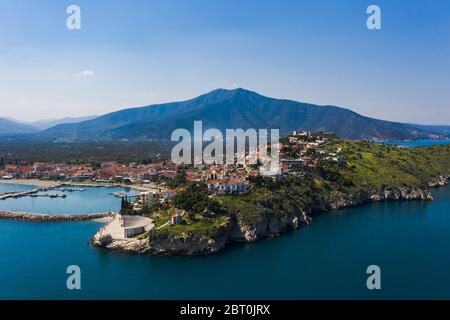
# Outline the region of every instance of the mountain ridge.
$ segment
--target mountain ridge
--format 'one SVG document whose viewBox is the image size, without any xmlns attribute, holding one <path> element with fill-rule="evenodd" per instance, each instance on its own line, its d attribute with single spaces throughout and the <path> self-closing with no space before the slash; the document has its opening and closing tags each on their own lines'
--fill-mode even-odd
<svg viewBox="0 0 450 320">
<path fill-rule="evenodd" d="M 69 141 L 114 140 L 118 139 L 133 140 L 170 140 L 171 131 L 180 128 L 191 130 L 195 120 L 202 120 L 205 128 L 216 128 L 220 130 L 235 128 L 247 129 L 251 128 L 280 129 L 280 134 L 285 135 L 294 130 L 327 131 L 335 132 L 338 136 L 349 139 L 383 140 L 396 139 L 441 138 L 441 135 L 406 124 L 370 118 L 366 117 L 346 108 L 328 105 L 322 106 L 290 100 L 267 97 L 255 92 L 241 88 L 233 90 L 217 89 L 189 100 L 124 109 L 103 115 L 94 119 L 74 124 L 64 124 L 56 126 L 35 134 L 36 137 Z"/>
<path fill-rule="evenodd" d="M 33 127 L 39 130 L 43 130 L 48 129 L 57 125 L 62 124 L 78 123 L 96 118 L 97 116 L 82 116 L 80 117 L 69 117 L 50 119 L 45 119 L 34 121 L 23 121 L 19 120 L 9 117 L 3 117 L 3 119 L 19 124 L 21 124 Z"/>
<path fill-rule="evenodd" d="M 40 129 L 38 129 L 30 125 L 23 124 L 12 121 L 6 118 L 4 118 L 0 117 L 0 136 L 4 136 L 14 134 L 27 134 L 36 132 Z"/>
</svg>

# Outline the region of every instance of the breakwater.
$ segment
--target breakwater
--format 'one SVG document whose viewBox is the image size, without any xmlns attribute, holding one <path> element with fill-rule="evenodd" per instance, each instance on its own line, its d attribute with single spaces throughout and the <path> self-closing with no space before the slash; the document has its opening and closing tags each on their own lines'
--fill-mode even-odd
<svg viewBox="0 0 450 320">
<path fill-rule="evenodd" d="M 62 222 L 81 221 L 85 221 L 99 219 L 103 218 L 112 217 L 115 213 L 111 212 L 103 213 L 81 214 L 50 214 L 28 213 L 22 212 L 4 211 L 0 211 L 0 219 L 15 220 L 31 222 Z"/>
</svg>

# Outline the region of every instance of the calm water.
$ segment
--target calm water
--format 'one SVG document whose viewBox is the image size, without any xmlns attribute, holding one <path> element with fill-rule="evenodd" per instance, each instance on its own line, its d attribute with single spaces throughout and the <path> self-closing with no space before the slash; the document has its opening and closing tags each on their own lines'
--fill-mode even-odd
<svg viewBox="0 0 450 320">
<path fill-rule="evenodd" d="M 27 185 L 9 184 L 2 184 L 0 180 L 0 192 L 16 192 L 29 190 L 37 188 L 35 186 Z"/>
<path fill-rule="evenodd" d="M 317 216 L 312 225 L 278 238 L 251 245 L 236 246 L 216 256 L 196 258 L 139 256 L 114 253 L 92 248 L 87 242 L 102 224 L 93 222 L 46 224 L 35 224 L 0 220 L 0 298 L 39 298 L 80 299 L 103 298 L 175 299 L 215 298 L 230 299 L 251 298 L 255 299 L 352 298 L 374 299 L 381 298 L 450 298 L 450 187 L 435 191 L 435 202 L 405 202 L 373 204 Z M 75 292 L 66 290 L 66 267 L 73 264 L 80 265 L 82 272 L 82 291 Z M 366 290 L 366 267 L 373 264 L 380 265 L 382 272 L 382 290 L 378 292 Z"/>
<path fill-rule="evenodd" d="M 137 194 L 135 190 L 120 188 L 102 188 L 88 187 L 82 192 L 64 192 L 56 189 L 45 192 L 39 193 L 39 195 L 48 194 L 65 194 L 67 198 L 31 197 L 25 197 L 17 199 L 12 198 L 0 201 L 0 210 L 10 210 L 20 212 L 55 213 L 71 214 L 82 213 L 98 213 L 110 211 L 116 211 L 120 209 L 120 199 L 114 197 L 110 193 L 121 192 L 131 195 Z M 0 184 L 0 187 L 4 187 L 6 191 L 18 190 L 19 185 L 4 185 Z"/>
<path fill-rule="evenodd" d="M 446 140 L 438 140 L 422 139 L 418 139 L 420 140 L 410 141 L 391 141 L 383 142 L 383 143 L 391 145 L 397 145 L 405 147 L 419 147 L 437 145 L 443 145 L 450 144 L 450 139 Z"/>
</svg>

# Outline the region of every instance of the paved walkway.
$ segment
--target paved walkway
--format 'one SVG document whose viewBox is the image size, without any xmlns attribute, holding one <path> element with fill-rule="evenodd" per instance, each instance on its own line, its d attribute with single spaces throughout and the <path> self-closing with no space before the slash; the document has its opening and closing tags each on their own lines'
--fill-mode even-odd
<svg viewBox="0 0 450 320">
<path fill-rule="evenodd" d="M 110 223 L 104 227 L 102 231 L 102 235 L 108 234 L 111 235 L 112 239 L 117 240 L 126 240 L 125 233 L 125 228 L 144 228 L 146 232 L 154 228 L 154 224 L 153 224 L 151 219 L 146 217 L 138 216 L 123 216 L 123 220 L 121 219 L 122 215 L 116 214 L 114 219 Z"/>
</svg>

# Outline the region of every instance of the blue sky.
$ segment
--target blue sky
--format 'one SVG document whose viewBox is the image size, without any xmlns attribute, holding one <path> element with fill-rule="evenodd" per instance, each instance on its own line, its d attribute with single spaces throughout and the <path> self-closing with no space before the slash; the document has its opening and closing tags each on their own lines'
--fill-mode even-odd
<svg viewBox="0 0 450 320">
<path fill-rule="evenodd" d="M 219 87 L 226 88 L 243 87 L 270 96 L 320 104 L 329 104 L 347 107 L 365 115 L 389 120 L 450 125 L 450 0 L 377 1 L 343 0 L 132 0 L 71 0 L 0 0 L 0 115 L 26 120 L 101 114 L 129 107 L 191 98 Z M 371 31 L 366 28 L 366 9 L 371 4 L 380 5 L 382 12 L 382 30 Z M 69 31 L 66 27 L 66 8 L 71 4 L 79 5 L 82 13 L 82 29 Z"/>
</svg>

